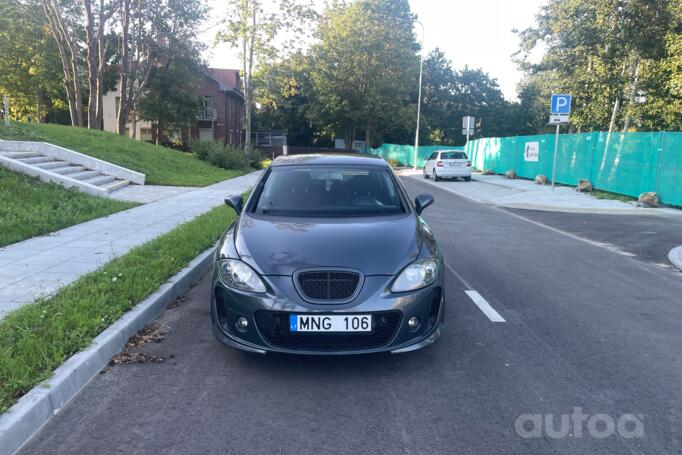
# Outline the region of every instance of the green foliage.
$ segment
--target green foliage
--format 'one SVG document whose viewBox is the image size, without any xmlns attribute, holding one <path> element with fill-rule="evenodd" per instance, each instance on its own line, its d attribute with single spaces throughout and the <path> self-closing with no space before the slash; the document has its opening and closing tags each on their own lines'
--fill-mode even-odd
<svg viewBox="0 0 682 455">
<path fill-rule="evenodd" d="M 451 63 L 440 49 L 436 48 L 427 57 L 424 62 L 424 74 L 422 112 L 423 120 L 420 126 L 420 136 L 424 138 L 423 143 L 450 145 L 464 145 L 466 138 L 461 133 L 461 118 L 468 115 L 476 116 L 477 124 L 476 134 L 482 136 L 506 136 L 520 133 L 523 129 L 523 123 L 518 115 L 518 104 L 505 101 L 497 82 L 480 69 L 471 69 L 465 66 L 461 71 L 453 69 Z"/>
<path fill-rule="evenodd" d="M 111 133 L 100 131 L 56 125 L 12 122 L 8 128 L 0 124 L 0 139 L 13 140 L 44 141 L 67 148 L 146 174 L 146 184 L 186 186 L 204 186 L 239 175 L 242 171 L 224 170 L 197 159 L 194 155 L 159 146 L 155 146 Z"/>
<path fill-rule="evenodd" d="M 528 75 L 524 85 L 546 101 L 552 92 L 565 92 L 574 94 L 574 103 L 571 119 L 575 130 L 582 131 L 616 129 L 630 130 L 681 129 L 682 125 L 682 94 L 679 90 L 679 80 L 681 71 L 680 44 L 682 40 L 682 4 L 677 0 L 630 0 L 552 0 L 540 9 L 534 26 L 520 32 L 521 48 L 517 55 L 518 62 Z M 530 55 L 538 48 L 544 49 L 544 55 L 538 64 L 531 63 Z M 522 97 L 522 103 L 535 104 L 531 99 Z"/>
<path fill-rule="evenodd" d="M 192 46 L 178 43 L 174 43 L 173 47 L 164 50 L 164 55 L 157 58 L 165 60 L 163 64 L 154 66 L 151 70 L 144 94 L 139 104 L 140 119 L 151 121 L 157 125 L 157 144 L 161 137 L 166 138 L 171 136 L 174 131 L 195 121 L 199 108 L 199 100 L 195 94 L 203 68 L 197 49 Z"/>
<path fill-rule="evenodd" d="M 263 65 L 254 76 L 255 98 L 258 107 L 255 119 L 255 130 L 286 130 L 288 143 L 301 146 L 330 145 L 322 140 L 311 125 L 307 118 L 312 92 L 312 85 L 310 79 L 310 57 L 302 53 L 297 53 L 289 58 Z"/>
<path fill-rule="evenodd" d="M 413 128 L 416 112 L 416 95 L 419 60 L 417 53 L 419 49 L 413 30 L 414 18 L 407 0 L 357 0 L 351 3 L 333 3 L 325 13 L 316 34 L 319 41 L 311 49 L 309 71 L 313 95 L 306 116 L 315 128 L 328 137 L 341 137 L 349 141 L 357 136 L 363 137 L 369 146 L 397 132 L 405 141 L 410 137 L 404 133 Z"/>
<path fill-rule="evenodd" d="M 0 247 L 45 234 L 70 226 L 101 217 L 136 206 L 138 204 L 109 199 L 92 197 L 73 189 L 67 189 L 54 183 L 43 183 L 35 179 L 0 168 L 0 198 L 3 202 L 0 206 Z"/>
<path fill-rule="evenodd" d="M 225 206 L 220 206 L 135 249 L 58 291 L 54 296 L 11 312 L 0 323 L 0 413 L 4 412 L 21 396 L 42 381 L 50 377 L 55 369 L 72 355 L 88 346 L 95 337 L 178 272 L 199 254 L 215 244 L 220 235 L 234 218 L 234 213 Z"/>
<path fill-rule="evenodd" d="M 2 0 L 0 6 L 0 100 L 4 94 L 10 98 L 10 111 L 12 119 L 25 119 L 39 120 L 65 110 L 64 96 L 63 92 L 61 66 L 55 43 L 46 26 L 46 20 L 38 4 L 20 2 L 16 0 Z"/>
<path fill-rule="evenodd" d="M 234 147 L 217 141 L 193 141 L 190 146 L 191 151 L 200 159 L 218 167 L 226 169 L 238 169 L 240 170 L 245 168 L 246 159 L 243 150 Z"/>
</svg>

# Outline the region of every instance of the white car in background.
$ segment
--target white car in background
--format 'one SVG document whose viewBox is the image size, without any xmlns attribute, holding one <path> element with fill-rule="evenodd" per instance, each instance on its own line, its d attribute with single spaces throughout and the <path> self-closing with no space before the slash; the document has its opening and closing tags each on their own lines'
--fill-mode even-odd
<svg viewBox="0 0 682 455">
<path fill-rule="evenodd" d="M 440 150 L 432 153 L 427 160 L 424 167 L 423 174 L 424 178 L 432 178 L 436 181 L 442 178 L 455 178 L 459 177 L 467 181 L 471 180 L 472 169 L 470 160 L 465 152 L 456 150 Z"/>
</svg>

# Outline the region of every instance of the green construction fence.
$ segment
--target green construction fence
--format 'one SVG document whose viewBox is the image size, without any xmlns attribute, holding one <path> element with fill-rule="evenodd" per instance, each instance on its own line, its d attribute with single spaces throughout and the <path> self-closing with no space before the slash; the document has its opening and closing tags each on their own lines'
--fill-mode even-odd
<svg viewBox="0 0 682 455">
<path fill-rule="evenodd" d="M 556 182 L 575 186 L 579 179 L 589 179 L 595 189 L 637 197 L 643 192 L 656 191 L 662 202 L 675 205 L 682 205 L 682 132 L 653 132 L 619 133 L 594 132 L 577 134 L 560 134 L 556 168 Z M 555 136 L 549 135 L 522 136 L 503 138 L 485 138 L 471 141 L 464 147 L 476 169 L 490 169 L 500 174 L 512 168 L 519 177 L 532 179 L 539 174 L 544 174 L 551 178 Z"/>
<path fill-rule="evenodd" d="M 380 156 L 387 160 L 392 159 L 397 160 L 401 165 L 408 166 L 413 166 L 414 156 L 414 146 L 410 145 L 384 144 L 377 148 L 367 148 L 367 153 Z M 418 150 L 417 167 L 423 167 L 426 160 L 434 150 L 464 150 L 464 147 L 438 145 L 436 146 L 419 146 Z"/>
</svg>

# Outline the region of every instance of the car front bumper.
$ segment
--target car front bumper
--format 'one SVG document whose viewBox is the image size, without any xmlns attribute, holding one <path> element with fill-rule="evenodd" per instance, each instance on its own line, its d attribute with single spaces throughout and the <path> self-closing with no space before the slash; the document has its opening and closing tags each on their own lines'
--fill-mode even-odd
<svg viewBox="0 0 682 455">
<path fill-rule="evenodd" d="M 353 302 L 343 305 L 311 304 L 290 293 L 293 289 L 292 277 L 265 277 L 271 288 L 277 289 L 277 295 L 247 293 L 224 287 L 214 272 L 211 300 L 211 310 L 214 334 L 218 340 L 229 346 L 246 351 L 257 353 L 275 352 L 314 355 L 340 355 L 385 352 L 402 353 L 422 348 L 431 344 L 439 338 L 444 315 L 444 300 L 441 269 L 438 280 L 426 288 L 404 293 L 391 293 L 386 290 L 393 277 L 365 277 L 363 289 Z M 371 333 L 289 333 L 286 321 L 289 314 L 373 314 L 373 328 Z M 416 329 L 408 327 L 407 320 L 414 316 L 419 317 L 420 324 Z M 249 323 L 246 329 L 237 328 L 236 320 L 244 316 Z"/>
</svg>

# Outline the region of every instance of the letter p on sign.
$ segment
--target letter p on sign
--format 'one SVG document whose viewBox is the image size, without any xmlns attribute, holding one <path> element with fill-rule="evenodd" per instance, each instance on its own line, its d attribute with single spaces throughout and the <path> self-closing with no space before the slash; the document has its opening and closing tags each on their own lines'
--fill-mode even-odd
<svg viewBox="0 0 682 455">
<path fill-rule="evenodd" d="M 565 94 L 553 94 L 551 98 L 551 114 L 570 114 L 571 102 L 571 95 Z"/>
</svg>

